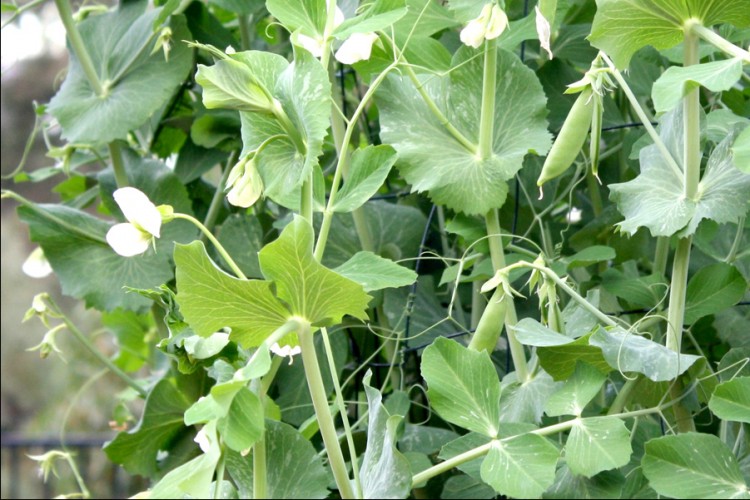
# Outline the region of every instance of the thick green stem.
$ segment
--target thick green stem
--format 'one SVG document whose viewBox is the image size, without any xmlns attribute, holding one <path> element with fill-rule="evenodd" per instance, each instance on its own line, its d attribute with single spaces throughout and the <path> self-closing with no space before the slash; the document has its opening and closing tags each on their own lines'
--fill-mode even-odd
<svg viewBox="0 0 750 500">
<path fill-rule="evenodd" d="M 588 170 L 586 175 L 587 183 L 587 187 L 590 195 L 593 213 L 595 217 L 599 217 L 601 214 L 603 209 L 603 205 L 601 195 L 599 188 L 599 184 L 596 177 L 591 170 Z"/>
<path fill-rule="evenodd" d="M 666 270 L 669 253 L 670 237 L 658 237 L 657 240 L 653 268 L 653 274 L 657 276 L 666 276 Z"/>
<path fill-rule="evenodd" d="M 497 57 L 496 39 L 485 41 L 485 53 L 483 71 L 482 103 L 480 119 L 479 142 L 478 155 L 481 160 L 487 160 L 492 154 L 492 146 L 494 134 L 495 97 L 496 87 Z"/>
<path fill-rule="evenodd" d="M 268 498 L 267 487 L 267 469 L 265 437 L 260 437 L 262 438 L 253 445 L 253 497 L 256 499 L 263 499 Z"/>
<path fill-rule="evenodd" d="M 213 494 L 213 499 L 218 499 L 222 498 L 221 493 L 224 475 L 225 475 L 226 457 L 226 451 L 222 445 L 221 453 L 216 469 L 215 473 L 216 475 L 215 486 Z"/>
<path fill-rule="evenodd" d="M 518 380 L 522 383 L 528 380 L 529 374 L 526 356 L 523 345 L 516 338 L 514 328 L 517 322 L 517 316 L 514 303 L 512 297 L 505 297 L 502 301 L 506 303 L 505 323 L 505 327 L 510 350 Z M 490 253 L 493 265 L 493 269 L 497 271 L 506 267 L 505 257 L 502 245 L 501 231 L 499 223 L 499 217 L 497 209 L 493 209 L 488 212 L 485 219 L 489 240 Z M 489 305 L 483 314 L 483 316 L 491 312 Z M 481 318 L 478 327 L 482 324 Z"/>
<path fill-rule="evenodd" d="M 746 64 L 750 64 L 750 52 L 747 51 L 733 44 L 716 33 L 711 29 L 702 25 L 697 21 L 691 21 L 687 27 L 687 31 L 691 34 L 699 37 L 718 48 L 729 55 L 740 59 Z"/>
<path fill-rule="evenodd" d="M 244 52 L 251 49 L 252 37 L 250 26 L 252 18 L 252 15 L 248 16 L 243 14 L 238 14 L 238 22 L 241 44 L 241 48 Z"/>
<path fill-rule="evenodd" d="M 73 18 L 71 6 L 69 0 L 54 0 L 63 24 L 65 28 L 70 44 L 92 89 L 97 96 L 103 96 L 105 92 L 96 70 Z"/>
<path fill-rule="evenodd" d="M 299 320 L 298 334 L 305 373 L 311 397 L 333 475 L 342 498 L 347 499 L 356 498 L 350 482 L 346 464 L 340 447 L 334 422 L 330 412 L 327 396 L 318 362 L 310 324 L 303 320 Z"/>
<path fill-rule="evenodd" d="M 632 394 L 640 379 L 640 376 L 627 380 L 620 390 L 608 411 L 607 415 L 613 415 L 621 412 L 629 401 Z"/>
<path fill-rule="evenodd" d="M 179 213 L 172 214 L 175 219 L 180 219 L 187 220 L 194 224 L 202 233 L 214 246 L 225 262 L 232 270 L 239 279 L 247 280 L 246 276 L 221 244 L 207 228 L 199 221 L 190 215 Z"/>
<path fill-rule="evenodd" d="M 108 144 L 108 147 L 117 186 L 120 188 L 128 186 L 129 182 L 122 157 L 122 151 L 119 142 L 113 141 Z"/>
</svg>

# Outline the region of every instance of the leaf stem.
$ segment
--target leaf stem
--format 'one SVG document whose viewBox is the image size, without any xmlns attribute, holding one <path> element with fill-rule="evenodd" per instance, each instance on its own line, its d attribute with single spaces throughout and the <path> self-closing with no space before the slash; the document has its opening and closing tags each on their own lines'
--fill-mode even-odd
<svg viewBox="0 0 750 500">
<path fill-rule="evenodd" d="M 122 156 L 122 150 L 119 141 L 113 141 L 107 144 L 113 168 L 116 184 L 118 188 L 127 187 L 129 183 Z"/>
<path fill-rule="evenodd" d="M 68 37 L 72 49 L 76 56 L 87 79 L 95 94 L 100 97 L 104 95 L 105 91 L 97 73 L 90 55 L 88 52 L 78 29 L 72 15 L 72 9 L 69 0 L 55 0 L 55 3 Z"/>
<path fill-rule="evenodd" d="M 201 222 L 189 215 L 181 213 L 174 213 L 173 216 L 176 219 L 181 219 L 189 221 L 195 225 L 214 246 L 225 262 L 232 270 L 238 278 L 244 280 L 248 279 L 239 267 L 225 249 L 209 230 Z"/>
<path fill-rule="evenodd" d="M 746 64 L 750 64 L 750 52 L 747 51 L 735 45 L 722 37 L 711 29 L 704 26 L 697 20 L 691 20 L 686 27 L 686 33 L 699 37 L 718 48 L 732 57 L 740 58 Z"/>
<path fill-rule="evenodd" d="M 303 363 L 309 390 L 330 464 L 340 494 L 343 499 L 356 498 L 350 482 L 346 464 L 340 447 L 336 430 L 330 411 L 327 396 L 318 362 L 310 323 L 300 318 L 297 332 L 300 344 Z"/>
<path fill-rule="evenodd" d="M 485 40 L 485 53 L 483 69 L 483 76 L 482 99 L 480 119 L 479 140 L 478 155 L 481 161 L 490 158 L 493 152 L 494 124 L 497 63 L 497 48 L 495 39 Z"/>
<path fill-rule="evenodd" d="M 213 230 L 220 209 L 225 196 L 224 191 L 226 187 L 226 182 L 230 174 L 237 155 L 237 151 L 232 151 L 227 160 L 225 168 L 217 185 L 206 215 L 203 224 L 209 231 Z M 202 235 L 201 240 L 206 239 Z"/>
<path fill-rule="evenodd" d="M 225 473 L 226 459 L 226 451 L 222 445 L 221 449 L 221 453 L 217 465 L 215 472 L 216 476 L 215 485 L 213 495 L 213 499 L 218 499 L 222 498 L 221 493 L 222 486 Z"/>
<path fill-rule="evenodd" d="M 657 237 L 654 261 L 652 271 L 655 276 L 665 276 L 669 254 L 670 238 L 661 236 L 663 237 Z"/>
<path fill-rule="evenodd" d="M 256 499 L 263 499 L 268 498 L 267 487 L 267 465 L 266 456 L 265 433 L 253 446 L 253 497 Z"/>
</svg>

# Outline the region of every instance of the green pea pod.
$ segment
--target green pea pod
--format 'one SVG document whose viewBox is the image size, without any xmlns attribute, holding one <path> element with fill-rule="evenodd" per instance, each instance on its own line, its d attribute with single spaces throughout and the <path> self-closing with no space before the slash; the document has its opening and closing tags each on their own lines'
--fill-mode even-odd
<svg viewBox="0 0 750 500">
<path fill-rule="evenodd" d="M 502 286 L 498 286 L 495 290 L 482 315 L 472 338 L 469 344 L 469 348 L 478 351 L 484 350 L 491 354 L 494 350 L 503 329 L 507 308 L 507 303 L 510 299 L 506 297 Z"/>
<path fill-rule="evenodd" d="M 587 136 L 592 119 L 592 108 L 594 99 L 591 99 L 592 91 L 589 87 L 582 91 L 570 111 L 544 163 L 537 185 L 541 186 L 546 182 L 564 173 L 571 165 L 580 151 Z"/>
<path fill-rule="evenodd" d="M 595 93 L 592 98 L 594 108 L 592 114 L 590 145 L 590 157 L 593 175 L 598 178 L 598 172 L 600 151 L 602 118 L 603 114 L 603 104 L 602 97 Z"/>
</svg>

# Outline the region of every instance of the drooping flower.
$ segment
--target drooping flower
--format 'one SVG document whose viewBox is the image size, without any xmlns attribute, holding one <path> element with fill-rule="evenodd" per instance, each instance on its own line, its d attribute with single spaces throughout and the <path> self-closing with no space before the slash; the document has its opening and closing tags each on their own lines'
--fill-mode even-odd
<svg viewBox="0 0 750 500">
<path fill-rule="evenodd" d="M 253 155 L 247 155 L 240 160 L 232 169 L 227 179 L 227 199 L 230 204 L 245 208 L 252 206 L 260 197 L 263 191 L 264 186 Z"/>
<path fill-rule="evenodd" d="M 363 60 L 367 60 L 370 58 L 373 44 L 378 38 L 378 34 L 372 33 L 355 33 L 345 40 L 335 54 L 335 58 L 341 63 L 350 65 Z"/>
<path fill-rule="evenodd" d="M 293 356 L 301 353 L 301 346 L 295 346 L 293 347 L 288 345 L 280 346 L 278 343 L 274 343 L 270 348 L 271 352 L 281 357 L 289 357 L 290 361 L 290 365 L 293 361 Z"/>
<path fill-rule="evenodd" d="M 37 247 L 34 251 L 32 251 L 22 265 L 22 271 L 27 275 L 33 278 L 43 278 L 50 275 L 53 271 L 53 270 L 48 260 L 47 260 L 41 247 Z"/>
<path fill-rule="evenodd" d="M 122 256 L 129 257 L 145 253 L 154 238 L 159 238 L 162 221 L 162 213 L 148 198 L 144 193 L 134 187 L 125 187 L 116 190 L 113 194 L 114 198 L 128 222 L 114 225 L 107 233 L 106 240 L 116 253 Z"/>
<path fill-rule="evenodd" d="M 541 46 L 548 54 L 551 60 L 553 56 L 551 49 L 550 44 L 551 29 L 549 21 L 545 18 L 538 6 L 535 6 L 535 12 L 536 16 L 535 18 L 537 35 Z"/>
<path fill-rule="evenodd" d="M 325 41 L 322 35 L 317 35 L 314 37 L 306 35 L 302 33 L 297 33 L 293 39 L 296 38 L 296 43 L 312 54 L 315 58 L 321 58 L 325 47 Z M 337 27 L 344 22 L 345 18 L 343 11 L 337 6 L 334 13 L 334 28 Z"/>
<path fill-rule="evenodd" d="M 460 33 L 460 40 L 466 45 L 475 48 L 479 48 L 485 40 L 490 40 L 499 37 L 505 30 L 508 26 L 509 21 L 505 12 L 497 5 L 493 3 L 488 3 L 484 5 L 479 16 L 471 21 L 464 27 Z"/>
</svg>

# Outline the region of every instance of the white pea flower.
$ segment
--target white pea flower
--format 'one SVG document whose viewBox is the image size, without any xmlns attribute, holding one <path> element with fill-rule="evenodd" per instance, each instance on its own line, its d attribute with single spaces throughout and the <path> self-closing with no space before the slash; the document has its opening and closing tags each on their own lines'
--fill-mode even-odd
<svg viewBox="0 0 750 500">
<path fill-rule="evenodd" d="M 47 260 L 41 247 L 37 247 L 34 251 L 32 251 L 22 265 L 22 271 L 27 275 L 33 278 L 43 278 L 51 274 L 53 270 L 48 260 Z"/>
<path fill-rule="evenodd" d="M 289 364 L 291 365 L 293 361 L 293 356 L 301 353 L 301 346 L 293 346 L 286 345 L 282 347 L 278 343 L 274 343 L 270 348 L 271 352 L 279 356 L 284 357 L 289 357 L 290 361 Z"/>
<path fill-rule="evenodd" d="M 548 54 L 551 60 L 553 56 L 551 49 L 550 44 L 551 29 L 549 21 L 544 17 L 538 6 L 535 7 L 536 19 L 535 17 L 537 34 L 541 46 Z"/>
<path fill-rule="evenodd" d="M 148 198 L 144 193 L 135 188 L 125 187 L 116 190 L 113 196 L 128 222 L 114 225 L 107 233 L 106 240 L 116 253 L 125 257 L 129 257 L 145 253 L 154 238 L 159 238 L 162 221 L 162 213 Z"/>
<path fill-rule="evenodd" d="M 341 63 L 350 65 L 363 60 L 369 60 L 373 44 L 378 38 L 378 34 L 372 33 L 354 33 L 343 43 L 335 54 L 335 58 Z"/>
<path fill-rule="evenodd" d="M 227 179 L 227 199 L 230 204 L 245 208 L 252 206 L 260 197 L 263 191 L 264 186 L 254 158 L 248 155 L 239 161 L 232 169 Z"/>
<path fill-rule="evenodd" d="M 508 26 L 509 22 L 506 13 L 497 5 L 492 3 L 488 3 L 484 5 L 479 16 L 471 21 L 464 27 L 460 33 L 460 40 L 466 45 L 475 48 L 479 48 L 485 40 L 489 40 L 499 37 L 505 30 Z"/>
<path fill-rule="evenodd" d="M 296 43 L 312 54 L 315 58 L 321 58 L 325 47 L 325 41 L 321 35 L 317 35 L 315 38 L 301 33 L 296 33 Z M 337 27 L 344 22 L 345 18 L 343 11 L 337 6 L 334 13 L 334 28 Z"/>
</svg>

